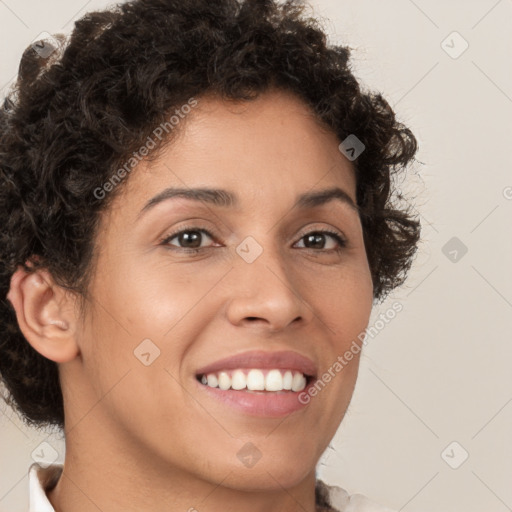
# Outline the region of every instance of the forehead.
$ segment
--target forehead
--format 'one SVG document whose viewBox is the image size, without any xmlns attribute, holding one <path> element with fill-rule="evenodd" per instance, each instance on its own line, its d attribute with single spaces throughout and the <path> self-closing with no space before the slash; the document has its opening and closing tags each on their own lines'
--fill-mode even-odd
<svg viewBox="0 0 512 512">
<path fill-rule="evenodd" d="M 151 164 L 141 163 L 130 176 L 128 189 L 134 208 L 142 209 L 150 198 L 169 187 L 189 188 L 219 188 L 235 191 L 240 201 L 249 200 L 256 202 L 265 200 L 289 202 L 308 191 L 336 186 L 341 187 L 355 200 L 355 175 L 351 164 L 338 150 L 339 141 L 336 135 L 321 125 L 312 111 L 298 98 L 290 93 L 279 91 L 265 93 L 250 101 L 228 101 L 213 97 L 199 98 L 197 107 L 185 119 L 176 137 Z"/>
</svg>

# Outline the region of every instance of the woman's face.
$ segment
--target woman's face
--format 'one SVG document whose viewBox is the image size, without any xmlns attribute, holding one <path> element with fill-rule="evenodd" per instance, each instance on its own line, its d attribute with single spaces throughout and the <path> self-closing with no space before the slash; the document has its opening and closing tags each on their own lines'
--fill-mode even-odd
<svg viewBox="0 0 512 512">
<path fill-rule="evenodd" d="M 337 372 L 331 369 L 367 326 L 372 305 L 372 283 L 364 245 L 359 213 L 342 199 L 295 204 L 300 196 L 338 187 L 355 203 L 355 178 L 352 166 L 339 151 L 337 137 L 320 129 L 310 112 L 297 98 L 284 93 L 270 92 L 249 103 L 229 104 L 217 99 L 200 99 L 179 136 L 151 166 L 140 165 L 129 177 L 125 187 L 102 218 L 97 244 L 98 258 L 90 289 L 92 299 L 83 325 L 76 336 L 81 356 L 61 367 L 68 427 L 76 425 L 69 435 L 104 445 L 105 456 L 127 459 L 137 465 L 177 471 L 217 483 L 229 476 L 229 486 L 250 489 L 292 487 L 311 473 L 345 414 L 356 381 L 359 355 Z M 274 352 L 291 351 L 312 360 L 317 379 L 330 369 L 334 375 L 308 403 L 296 408 L 299 392 L 216 390 L 198 382 L 198 371 L 214 362 L 249 351 Z M 231 204 L 160 195 L 169 188 L 226 190 L 237 199 Z M 232 363 L 243 370 L 265 367 L 265 363 L 252 361 Z M 292 361 L 266 364 L 265 376 L 270 368 L 286 370 Z M 346 241 L 345 247 L 331 234 L 306 235 L 330 230 Z"/>
</svg>

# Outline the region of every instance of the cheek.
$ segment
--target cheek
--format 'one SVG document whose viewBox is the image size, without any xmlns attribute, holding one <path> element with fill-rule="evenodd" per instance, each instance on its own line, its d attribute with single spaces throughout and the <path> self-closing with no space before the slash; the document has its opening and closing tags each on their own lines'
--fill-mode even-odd
<svg viewBox="0 0 512 512">
<path fill-rule="evenodd" d="M 217 265 L 209 265 L 198 260 L 197 264 L 162 261 L 127 269 L 116 278 L 116 282 L 112 286 L 112 303 L 129 330 L 146 337 L 151 334 L 160 339 L 167 337 L 182 320 L 189 316 L 229 268 L 222 269 Z M 124 275 L 131 275 L 127 280 Z"/>
<path fill-rule="evenodd" d="M 367 328 L 373 305 L 373 285 L 368 267 L 364 262 L 339 273 L 338 278 L 323 282 L 319 288 L 316 297 L 316 314 L 326 326 L 325 332 L 328 340 L 322 361 L 323 374 L 319 376 L 323 384 L 319 386 L 320 392 L 331 405 L 333 411 L 337 411 L 338 416 L 333 416 L 333 425 L 341 420 L 351 398 L 357 377 L 361 352 L 363 348 L 364 333 Z M 329 387 L 327 394 L 322 390 Z"/>
<path fill-rule="evenodd" d="M 212 321 L 216 311 L 210 302 L 212 297 L 208 293 L 219 279 L 218 273 L 203 271 L 199 272 L 182 271 L 180 265 L 168 266 L 164 269 L 156 265 L 152 268 L 140 269 L 137 273 L 127 269 L 111 274 L 94 288 L 95 310 L 88 321 L 87 344 L 85 358 L 89 363 L 90 376 L 100 387 L 100 396 L 108 391 L 113 382 L 130 370 L 129 378 L 134 384 L 134 393 L 126 398 L 143 393 L 145 402 L 150 403 L 163 391 L 167 397 L 181 394 L 180 388 L 176 381 L 190 377 L 182 375 L 182 364 L 195 339 L 199 339 L 206 326 Z"/>
<path fill-rule="evenodd" d="M 134 301 L 129 309 L 107 310 L 108 304 L 97 308 L 88 319 L 86 328 L 83 332 L 84 345 L 83 356 L 84 377 L 89 385 L 92 393 L 87 399 L 82 415 L 95 404 L 95 414 L 100 415 L 101 421 L 110 421 L 117 425 L 122 425 L 128 435 L 153 445 L 154 451 L 170 432 L 177 432 L 183 424 L 183 412 L 187 410 L 187 396 L 180 382 L 179 366 L 186 352 L 186 338 L 180 323 L 165 337 L 161 336 L 162 327 L 167 330 L 179 321 L 180 315 L 165 314 L 164 309 L 158 310 L 155 303 L 147 310 L 137 309 Z"/>
<path fill-rule="evenodd" d="M 315 275 L 309 286 L 311 293 L 309 299 L 311 304 L 315 309 L 316 315 L 329 327 L 328 332 L 332 337 L 336 346 L 341 350 L 348 340 L 358 336 L 367 326 L 373 305 L 373 285 L 368 265 L 364 262 L 340 267 L 338 271 L 323 274 L 319 273 Z"/>
</svg>

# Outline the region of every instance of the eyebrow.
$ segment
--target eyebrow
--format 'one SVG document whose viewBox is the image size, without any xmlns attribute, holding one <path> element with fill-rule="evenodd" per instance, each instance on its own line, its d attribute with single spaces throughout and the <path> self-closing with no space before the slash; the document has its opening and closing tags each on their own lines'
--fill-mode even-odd
<svg viewBox="0 0 512 512">
<path fill-rule="evenodd" d="M 175 188 L 171 187 L 165 189 L 148 201 L 139 213 L 139 217 L 152 208 L 163 201 L 175 198 L 182 198 L 205 203 L 220 207 L 232 208 L 239 205 L 238 197 L 233 193 L 227 190 L 222 189 L 202 188 Z M 328 203 L 334 200 L 346 205 L 359 214 L 361 209 L 344 190 L 338 187 L 331 188 L 303 193 L 297 197 L 294 208 L 304 209 L 317 207 Z"/>
</svg>

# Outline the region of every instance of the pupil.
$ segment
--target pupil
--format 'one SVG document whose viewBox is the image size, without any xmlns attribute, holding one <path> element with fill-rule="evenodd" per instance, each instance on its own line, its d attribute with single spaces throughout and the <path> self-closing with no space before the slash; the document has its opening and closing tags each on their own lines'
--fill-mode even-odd
<svg viewBox="0 0 512 512">
<path fill-rule="evenodd" d="M 194 248 L 200 247 L 200 242 L 201 234 L 197 231 L 190 231 L 184 233 L 180 235 L 180 242 L 183 246 L 183 242 L 185 242 L 184 246 Z M 188 243 L 192 241 L 192 246 Z"/>
<path fill-rule="evenodd" d="M 306 239 L 307 237 L 308 242 L 312 240 L 313 244 L 317 244 L 321 246 L 323 242 L 323 235 L 321 234 L 309 234 L 311 235 L 307 235 Z"/>
</svg>

